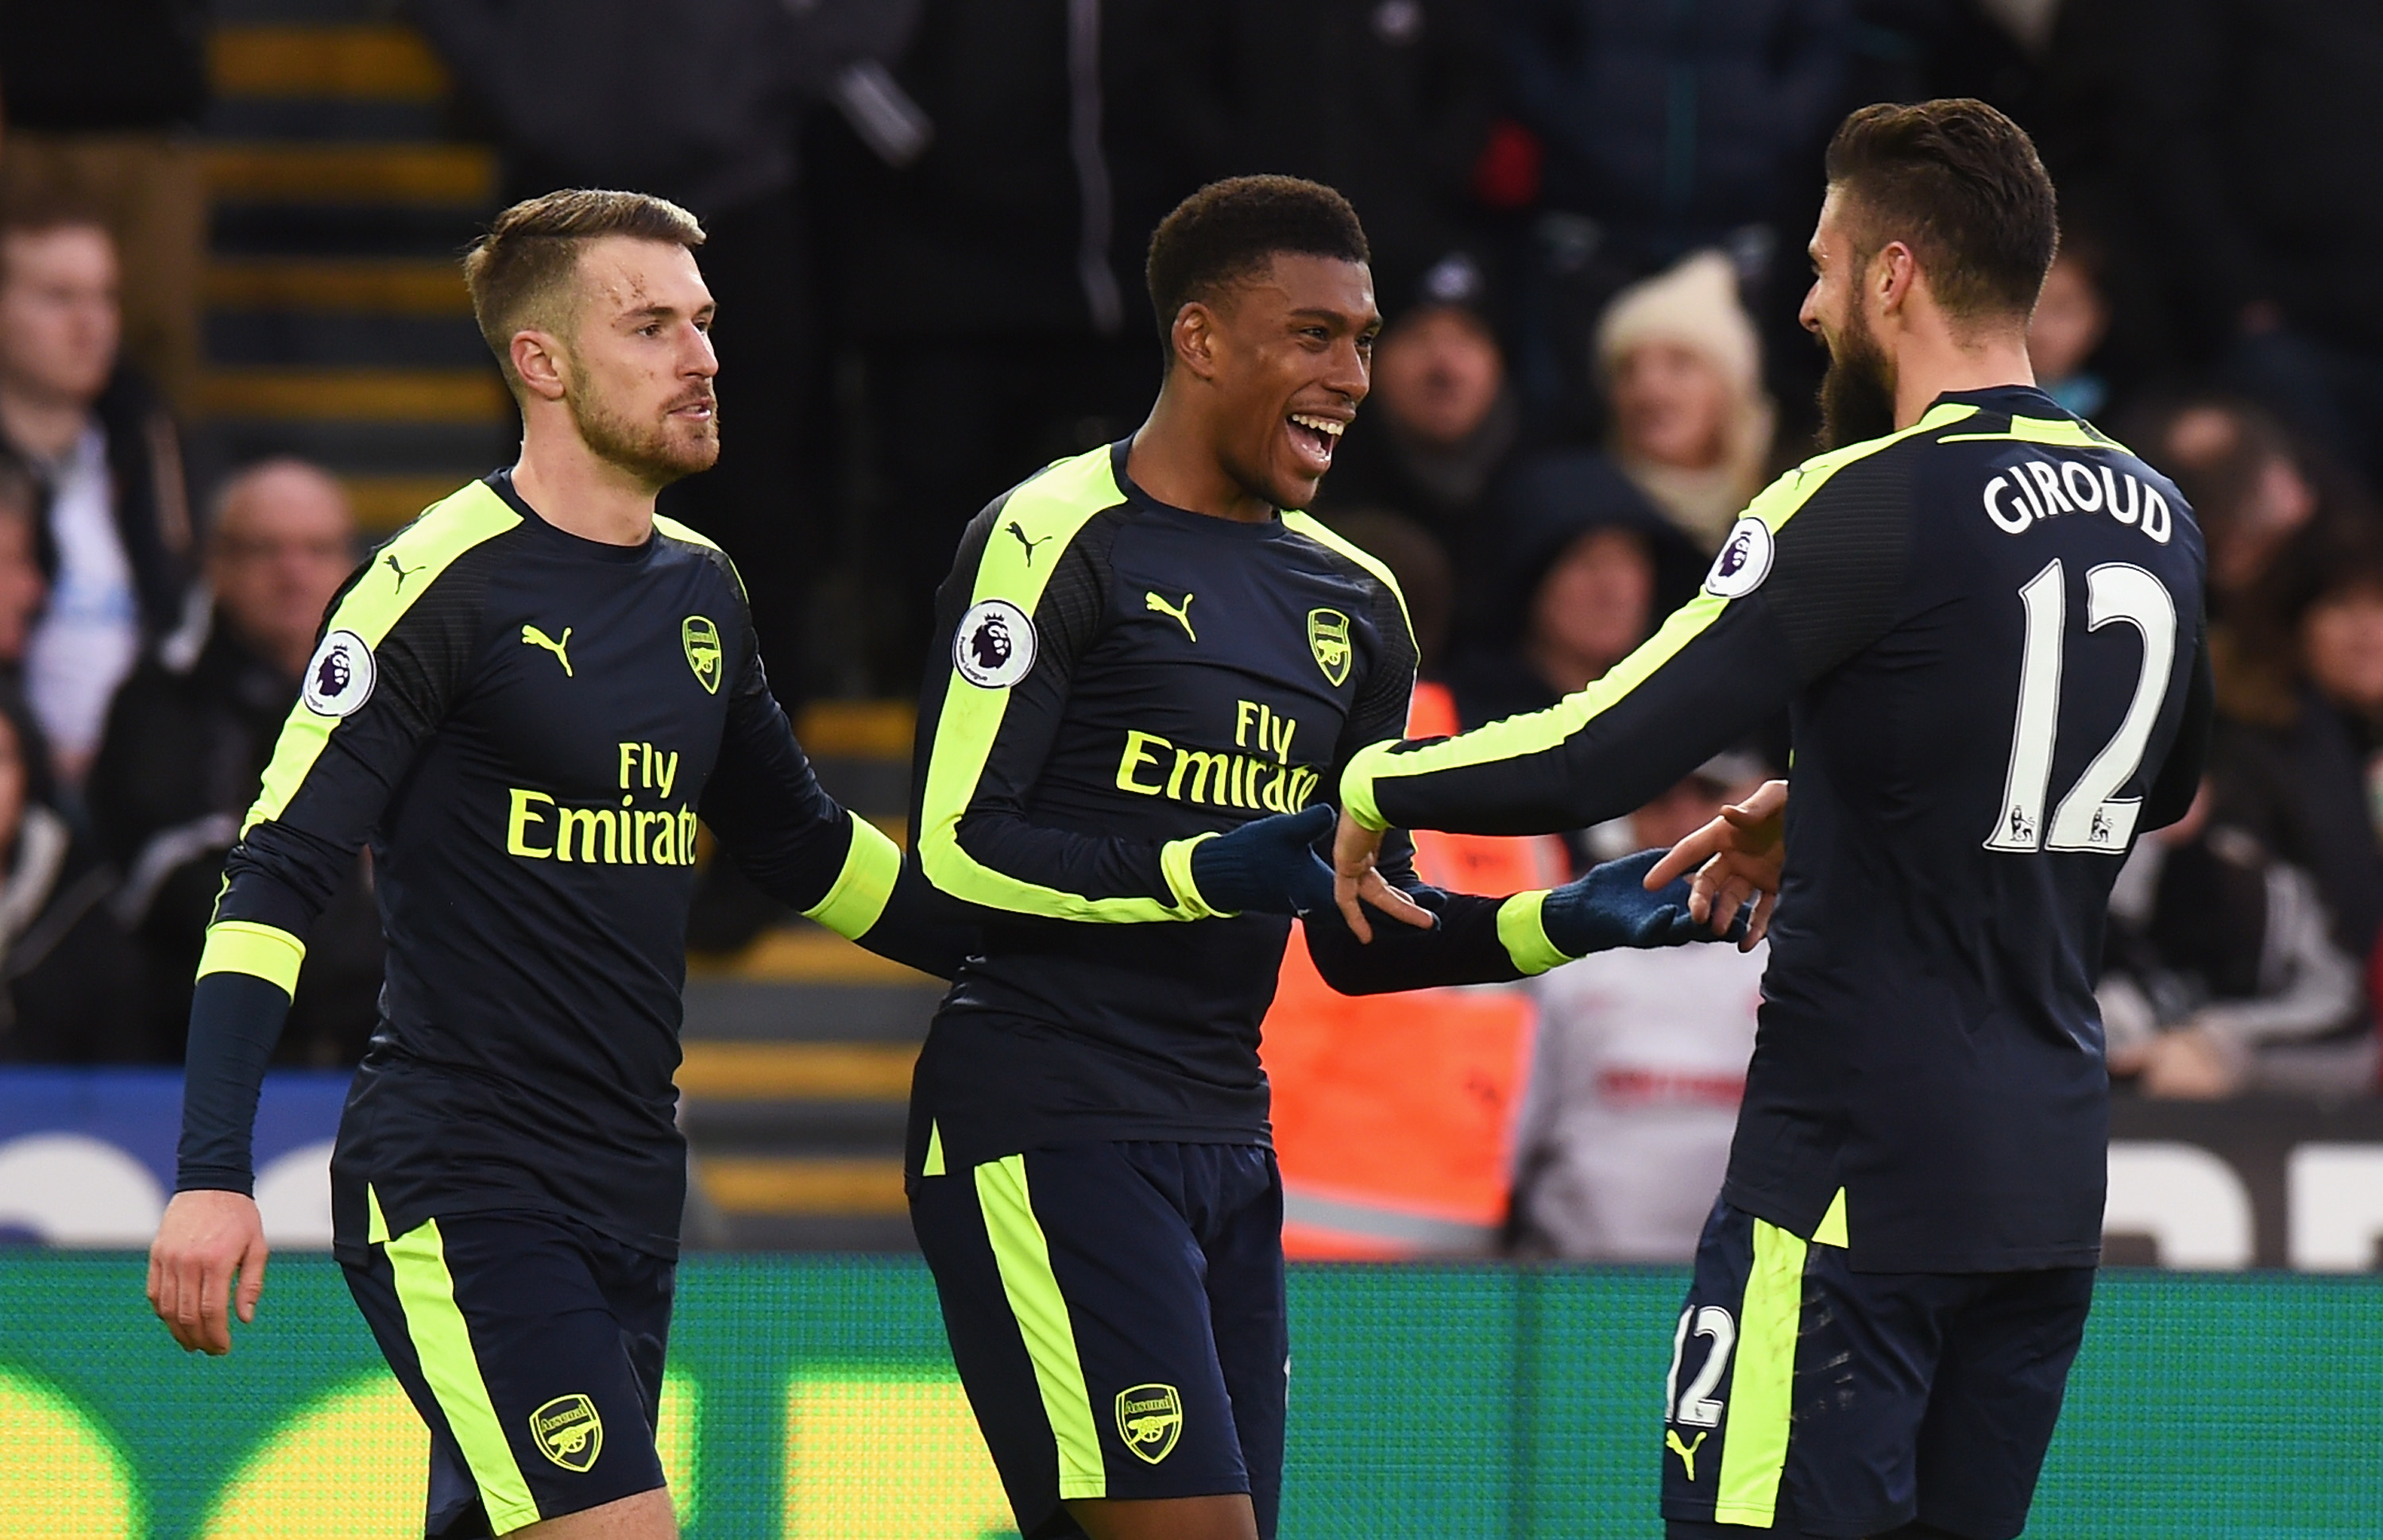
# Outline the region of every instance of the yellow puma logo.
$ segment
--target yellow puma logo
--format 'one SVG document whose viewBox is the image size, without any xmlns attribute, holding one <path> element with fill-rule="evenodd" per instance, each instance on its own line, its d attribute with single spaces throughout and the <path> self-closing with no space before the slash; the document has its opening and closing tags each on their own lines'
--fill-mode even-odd
<svg viewBox="0 0 2383 1540">
<path fill-rule="evenodd" d="M 1147 610 L 1165 614 L 1178 621 L 1191 639 L 1196 643 L 1198 637 L 1188 618 L 1188 608 L 1196 596 L 1191 593 L 1186 594 L 1179 605 L 1170 603 L 1154 592 L 1145 592 L 1145 607 Z"/>
<path fill-rule="evenodd" d="M 561 663 L 567 677 L 574 677 L 574 672 L 566 649 L 573 633 L 567 626 L 559 641 L 549 637 L 536 626 L 525 625 L 522 631 L 522 643 L 551 651 Z"/>
<path fill-rule="evenodd" d="M 1665 1434 L 1665 1446 L 1668 1451 L 1678 1454 L 1683 1460 L 1687 1481 L 1695 1482 L 1695 1455 L 1710 1434 L 1700 1431 L 1692 1443 L 1683 1444 L 1676 1431 L 1667 1428 Z"/>
</svg>

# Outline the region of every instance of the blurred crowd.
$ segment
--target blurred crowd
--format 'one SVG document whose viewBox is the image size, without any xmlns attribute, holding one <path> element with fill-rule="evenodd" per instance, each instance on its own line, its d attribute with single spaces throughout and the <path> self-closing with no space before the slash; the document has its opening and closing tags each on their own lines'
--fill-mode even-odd
<svg viewBox="0 0 2383 1540">
<path fill-rule="evenodd" d="M 2383 291 L 2365 268 L 2383 236 L 2383 10 L 2344 0 L 406 0 L 458 84 L 457 120 L 498 148 L 507 196 L 568 184 L 628 185 L 679 199 L 705 220 L 728 425 L 721 465 L 669 495 L 740 560 L 782 694 L 908 695 L 925 660 L 929 601 L 963 523 L 1045 461 L 1131 432 L 1154 389 L 1160 358 L 1140 293 L 1145 235 L 1179 196 L 1218 175 L 1283 170 L 1338 185 L 1366 221 L 1383 314 L 1371 397 L 1341 446 L 1317 511 L 1396 568 L 1414 612 L 1432 720 L 1464 727 L 1547 705 L 1600 677 L 1686 597 L 1747 499 L 1811 450 L 1821 353 L 1795 323 L 1826 135 L 1852 105 L 1960 93 L 1994 100 L 2033 131 L 2061 189 L 2065 237 L 2031 334 L 2043 387 L 2177 478 L 2205 531 L 2223 728 L 2193 816 L 2143 841 L 2118 881 L 2103 992 L 2114 1071 L 2150 1096 L 2372 1092 L 2383 858 Z M 177 277 L 178 134 L 199 109 L 204 6 L 185 0 L 0 10 L 0 1056 L 172 1061 L 216 866 L 253 794 L 323 609 L 358 553 L 339 484 L 288 460 L 189 487 L 169 408 L 191 365 L 195 287 Z M 1760 957 L 1708 950 L 1589 960 L 1545 981 L 1513 1161 L 1514 1243 L 1573 1255 L 1685 1255 L 1719 1172 L 1751 1032 Z M 342 1063 L 368 1031 L 378 948 L 364 866 L 310 950 L 284 1059 Z M 1716 762 L 1634 819 L 1562 837 L 1559 869 L 1672 837 L 1785 764 L 1784 728 Z M 84 31 L 154 14 L 141 48 L 95 66 Z M 1661 1164 L 1688 1195 L 1668 1209 L 1615 1175 Z"/>
</svg>

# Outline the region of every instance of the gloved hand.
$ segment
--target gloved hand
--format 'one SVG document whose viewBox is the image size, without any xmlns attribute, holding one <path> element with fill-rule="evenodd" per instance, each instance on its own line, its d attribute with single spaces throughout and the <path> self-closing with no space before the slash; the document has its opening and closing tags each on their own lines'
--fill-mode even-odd
<svg viewBox="0 0 2383 1540">
<path fill-rule="evenodd" d="M 1579 879 L 1550 892 L 1541 907 L 1541 924 L 1551 944 L 1573 957 L 1618 947 L 1656 948 L 1725 938 L 1693 918 L 1689 911 L 1690 883 L 1685 876 L 1652 893 L 1643 887 L 1643 878 L 1666 853 L 1650 849 L 1597 866 Z M 1742 934 L 1747 920 L 1742 913 L 1734 918 L 1728 937 Z"/>
<path fill-rule="evenodd" d="M 1216 838 L 1200 840 L 1191 850 L 1190 869 L 1200 897 L 1209 908 L 1223 913 L 1257 912 L 1293 915 L 1332 904 L 1334 874 L 1315 847 L 1334 830 L 1337 815 L 1330 806 L 1317 805 L 1297 813 L 1262 818 Z"/>
</svg>

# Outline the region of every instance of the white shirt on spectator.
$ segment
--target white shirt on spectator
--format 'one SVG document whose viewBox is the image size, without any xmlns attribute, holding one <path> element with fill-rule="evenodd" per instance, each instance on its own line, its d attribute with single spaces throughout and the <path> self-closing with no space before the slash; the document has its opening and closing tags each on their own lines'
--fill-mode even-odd
<svg viewBox="0 0 2383 1540">
<path fill-rule="evenodd" d="M 1688 1263 L 1722 1182 L 1753 1043 L 1767 944 L 1744 955 L 1725 942 L 1660 950 L 1605 952 L 1558 968 L 1539 980 L 1540 1022 L 1517 1143 L 1517 1211 L 1526 1238 L 1565 1257 L 1625 1262 Z"/>
<path fill-rule="evenodd" d="M 46 608 L 27 644 L 26 676 L 29 703 L 62 764 L 80 766 L 96 751 L 113 694 L 138 660 L 142 629 L 131 566 L 117 529 L 105 434 L 96 424 L 87 427 L 55 472 L 49 524 L 59 564 Z"/>
</svg>

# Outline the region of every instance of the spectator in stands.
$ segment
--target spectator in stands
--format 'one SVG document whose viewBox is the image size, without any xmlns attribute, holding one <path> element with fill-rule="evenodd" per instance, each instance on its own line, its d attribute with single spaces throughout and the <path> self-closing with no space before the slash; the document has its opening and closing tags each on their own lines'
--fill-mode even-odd
<svg viewBox="0 0 2383 1540">
<path fill-rule="evenodd" d="M 2108 329 L 2111 310 L 2101 285 L 2101 259 L 2097 246 L 2072 237 L 2065 240 L 2043 284 L 2029 329 L 2029 354 L 2040 387 L 2065 409 L 2089 419 L 2101 415 L 2109 404 L 2109 383 L 2093 368 L 2094 355 Z"/>
<path fill-rule="evenodd" d="M 106 901 L 117 880 L 50 800 L 52 782 L 47 766 L 23 747 L 33 739 L 20 702 L 0 693 L 0 1060 L 63 1064 L 141 1062 L 156 1056 L 142 1007 L 142 962 L 113 920 Z"/>
<path fill-rule="evenodd" d="M 11 210 L 0 216 L 0 435 L 43 475 L 48 499 L 46 536 L 56 560 L 49 601 L 26 647 L 26 692 L 63 782 L 78 784 L 96 749 L 109 698 L 147 645 L 170 633 L 183 618 L 191 529 L 178 436 L 172 419 L 143 380 L 118 358 L 117 265 L 112 239 L 99 223 L 71 213 Z"/>
<path fill-rule="evenodd" d="M 2363 1009 L 2359 964 L 2335 943 L 2315 882 L 2304 872 L 2275 857 L 2253 835 L 2210 819 L 2213 795 L 2206 786 L 2190 816 L 2138 843 L 2113 888 L 2102 983 L 2097 989 L 2113 1076 L 2133 1077 L 2149 1096 L 2207 1099 L 2254 1088 L 2335 1095 L 2373 1086 L 2376 1067 L 2375 1035 Z M 2363 671 L 2375 676 L 2383 652 L 2383 594 L 2370 606 L 2377 610 Z M 2383 701 L 2383 677 L 2370 681 Z"/>
<path fill-rule="evenodd" d="M 813 427 L 823 410 L 825 375 L 807 232 L 797 194 L 798 133 L 806 109 L 820 97 L 837 102 L 884 154 L 916 156 L 932 130 L 883 70 L 918 22 L 919 0 L 712 0 L 698 6 L 657 6 L 653 0 L 408 0 L 408 10 L 498 133 L 508 202 L 567 186 L 628 187 L 674 200 L 698 216 L 709 237 L 698 259 L 723 319 L 715 335 L 727 425 L 717 465 L 671 489 L 664 509 L 720 541 L 735 558 L 752 601 L 768 671 L 779 697 L 794 706 L 809 686 L 800 645 L 808 630 L 809 587 L 834 528 L 822 505 L 820 465 L 838 446 Z"/>
<path fill-rule="evenodd" d="M 1516 1141 L 1516 1182 L 1510 1229 L 1517 1249 L 1527 1254 L 1615 1262 L 1683 1263 L 1690 1259 L 1723 1175 L 1754 1038 L 1767 942 L 1747 954 L 1723 944 L 1590 956 L 1545 975 L 1537 986 L 1541 1018 Z M 1710 762 L 1629 820 L 1635 847 L 1666 847 L 1719 815 L 1722 806 L 1754 792 L 1770 771 L 1754 757 L 1731 753 Z"/>
<path fill-rule="evenodd" d="M 200 290 L 207 228 L 207 199 L 200 151 L 192 134 L 207 99 L 208 0 L 73 0 L 69 3 L 0 5 L 0 99 L 5 99 L 6 138 L 0 144 L 0 203 L 19 207 L 65 202 L 93 212 L 108 228 L 123 261 L 125 351 L 186 411 L 192 405 L 200 360 Z"/>
<path fill-rule="evenodd" d="M 2315 464 L 2273 416 L 2248 402 L 2224 398 L 2198 398 L 2152 417 L 2142 451 L 2174 477 L 2194 508 L 2207 548 L 2210 610 L 2220 619 L 2248 621 L 2258 605 L 2257 591 L 2293 536 L 2318 522 L 2323 503 Z M 2333 488 L 2338 504 L 2352 496 L 2346 486 Z"/>
<path fill-rule="evenodd" d="M 1598 363 L 1610 398 L 1611 450 L 1621 467 L 1678 527 L 1707 552 L 1714 551 L 1767 477 L 1775 420 L 1773 406 L 1762 388 L 1760 351 L 1755 329 L 1739 301 L 1735 270 L 1719 253 L 1703 252 L 1619 293 L 1599 325 Z"/>
<path fill-rule="evenodd" d="M 2376 664 L 2383 638 L 2383 534 L 2370 520 L 2339 512 L 2310 525 L 2286 545 L 2252 603 L 2237 605 L 2238 619 L 2213 632 L 2230 643 L 2219 660 L 2219 714 L 2209 759 L 2215 790 L 2213 823 L 2242 832 L 2269 856 L 2308 873 L 2315 881 L 2336 947 L 2356 962 L 2368 959 L 2383 923 L 2383 823 L 2378 823 L 2377 790 L 2383 785 L 2383 673 Z"/>
<path fill-rule="evenodd" d="M 192 979 L 219 880 L 223 853 L 234 841 L 292 703 L 328 603 L 355 561 L 351 514 L 340 484 L 309 464 L 279 459 L 251 467 L 229 481 L 219 495 L 205 550 L 205 577 L 214 599 L 204 635 L 179 636 L 144 661 L 117 696 L 88 788 L 88 802 L 107 850 L 126 877 L 113 908 L 150 959 L 153 981 L 148 1015 L 168 1057 L 179 1061 Z M 349 882 L 334 898 L 309 940 L 298 996 L 278 1052 L 280 1062 L 331 1066 L 355 1063 L 376 1021 L 383 951 L 366 863 L 361 856 Z"/>
<path fill-rule="evenodd" d="M 1418 673 L 1427 678 L 1435 678 L 1445 662 L 1454 610 L 1455 580 L 1451 561 L 1445 547 L 1426 528 L 1408 517 L 1385 508 L 1336 508 L 1326 514 L 1331 528 L 1389 567 L 1404 599 L 1418 654 Z"/>
<path fill-rule="evenodd" d="M 1471 263 L 1451 261 L 1436 269 L 1422 302 L 1396 316 L 1377 342 L 1369 395 L 1334 456 L 1333 469 L 1324 483 L 1323 509 L 1376 508 L 1399 513 L 1430 533 L 1454 559 L 1460 631 L 1474 634 L 1487 622 L 1498 537 L 1492 515 L 1500 478 L 1523 438 L 1519 402 L 1507 379 L 1502 351 L 1480 306 L 1481 278 Z"/>
<path fill-rule="evenodd" d="M 1571 427 L 1593 421 L 1596 387 L 1588 367 L 1596 319 L 1616 290 L 1705 247 L 1726 247 L 1758 292 L 1774 265 L 1795 273 L 1811 210 L 1795 205 L 1838 112 L 1850 34 L 1848 0 L 1722 0 L 1685 10 L 1631 0 L 1515 0 L 1502 7 L 1511 92 L 1520 118 L 1545 143 L 1530 307 L 1546 320 L 1531 331 L 1520 371 L 1532 403 Z"/>
<path fill-rule="evenodd" d="M 2373 253 L 2383 247 L 2383 93 L 2376 90 L 2375 61 L 2383 55 L 2383 8 L 2332 0 L 2177 0 L 2134 6 L 2114 107 L 2129 129 L 2130 168 L 2162 262 L 2179 275 L 2189 333 L 2246 391 L 2383 484 L 2383 287 L 2373 281 Z"/>
</svg>

